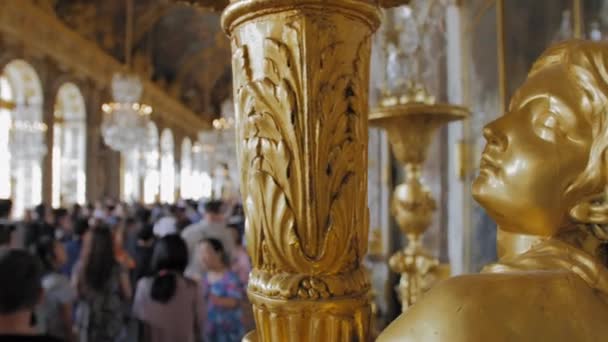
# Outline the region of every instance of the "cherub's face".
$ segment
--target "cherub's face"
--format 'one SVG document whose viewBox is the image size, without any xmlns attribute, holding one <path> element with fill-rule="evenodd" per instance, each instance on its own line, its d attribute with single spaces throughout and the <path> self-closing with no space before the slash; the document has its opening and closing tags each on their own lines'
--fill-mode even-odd
<svg viewBox="0 0 608 342">
<path fill-rule="evenodd" d="M 588 161 L 592 139 L 592 128 L 581 112 L 588 104 L 584 95 L 569 77 L 563 64 L 547 67 L 528 78 L 512 99 L 509 112 L 486 126 L 483 133 L 487 143 L 481 158 L 480 173 L 473 185 L 473 196 L 487 211 L 490 216 L 505 230 L 517 233 L 550 236 L 568 224 L 568 211 L 582 199 L 566 194 L 566 189 L 584 170 Z"/>
</svg>

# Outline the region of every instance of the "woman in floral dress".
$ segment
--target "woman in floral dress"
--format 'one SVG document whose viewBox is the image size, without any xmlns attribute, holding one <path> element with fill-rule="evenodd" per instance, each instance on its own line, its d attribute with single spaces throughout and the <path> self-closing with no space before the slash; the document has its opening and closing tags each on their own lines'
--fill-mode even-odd
<svg viewBox="0 0 608 342">
<path fill-rule="evenodd" d="M 209 238 L 202 241 L 199 247 L 200 257 L 207 270 L 202 279 L 203 292 L 206 304 L 206 318 L 204 324 L 206 341 L 223 342 L 232 342 L 241 341 L 243 336 L 242 315 L 240 305 L 243 298 L 243 290 L 238 277 L 234 272 L 230 271 L 228 258 L 220 241 L 216 239 Z"/>
</svg>

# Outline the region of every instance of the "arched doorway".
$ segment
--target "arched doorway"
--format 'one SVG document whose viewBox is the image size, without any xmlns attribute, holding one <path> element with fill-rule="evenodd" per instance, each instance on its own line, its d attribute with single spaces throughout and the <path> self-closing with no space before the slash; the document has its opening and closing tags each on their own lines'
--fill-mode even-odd
<svg viewBox="0 0 608 342">
<path fill-rule="evenodd" d="M 181 197 L 184 199 L 190 199 L 194 198 L 193 186 L 192 177 L 193 173 L 192 166 L 192 144 L 190 139 L 186 137 L 182 142 L 181 149 L 180 181 L 180 187 Z"/>
<path fill-rule="evenodd" d="M 143 151 L 145 163 L 144 182 L 144 204 L 150 204 L 156 202 L 159 191 L 160 180 L 159 179 L 159 135 L 157 126 L 152 121 L 148 125 L 148 134 L 147 145 L 145 146 Z"/>
<path fill-rule="evenodd" d="M 168 129 L 164 129 L 161 135 L 161 157 L 160 176 L 161 180 L 160 189 L 160 202 L 172 204 L 175 202 L 175 175 L 174 140 L 172 132 Z"/>
<path fill-rule="evenodd" d="M 43 94 L 40 80 L 34 68 L 24 60 L 13 60 L 5 66 L 0 77 L 0 96 L 5 105 L 0 110 L 0 159 L 0 192 L 3 197 L 11 197 L 14 203 L 13 215 L 18 218 L 22 217 L 25 210 L 42 202 L 42 160 L 47 151 L 45 141 L 45 132 L 47 128 L 43 122 L 42 115 Z"/>
<path fill-rule="evenodd" d="M 86 110 L 84 98 L 76 85 L 72 83 L 65 83 L 58 90 L 54 113 L 52 161 L 53 174 L 52 191 L 52 207 L 68 206 L 74 204 L 84 204 L 86 199 Z"/>
</svg>

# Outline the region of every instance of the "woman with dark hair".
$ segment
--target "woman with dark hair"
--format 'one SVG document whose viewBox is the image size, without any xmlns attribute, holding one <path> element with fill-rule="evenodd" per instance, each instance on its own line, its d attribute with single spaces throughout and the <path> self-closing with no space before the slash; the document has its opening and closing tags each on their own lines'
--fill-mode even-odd
<svg viewBox="0 0 608 342">
<path fill-rule="evenodd" d="M 196 282 L 184 277 L 183 273 L 188 263 L 188 251 L 185 243 L 179 235 L 171 234 L 165 236 L 158 241 L 154 249 L 151 265 L 153 275 L 141 279 L 138 283 L 133 306 L 134 316 L 144 323 L 144 334 L 150 342 L 171 342 L 175 341 L 196 342 L 200 340 L 198 337 L 200 333 L 199 324 L 203 306 L 199 299 Z"/>
<path fill-rule="evenodd" d="M 232 342 L 241 341 L 243 334 L 241 303 L 244 291 L 238 277 L 234 272 L 230 271 L 230 260 L 220 240 L 212 238 L 204 238 L 199 246 L 199 253 L 202 264 L 206 270 L 202 278 L 203 291 L 206 303 L 205 336 L 206 340 L 218 342 Z"/>
<path fill-rule="evenodd" d="M 112 342 L 124 337 L 127 314 L 126 306 L 131 296 L 131 292 L 128 271 L 115 260 L 114 243 L 110 230 L 105 227 L 96 227 L 85 238 L 82 253 L 82 259 L 76 267 L 73 276 L 73 281 L 79 296 L 76 318 L 79 330 L 79 342 Z"/>
<path fill-rule="evenodd" d="M 32 316 L 36 306 L 39 302 L 43 293 L 41 283 L 42 270 L 40 264 L 36 257 L 23 250 L 5 249 L 0 251 L 0 297 L 0 341 L 21 342 L 61 342 L 62 340 L 46 335 L 39 335 L 32 323 Z"/>
<path fill-rule="evenodd" d="M 42 237 L 35 246 L 36 253 L 43 267 L 43 275 L 41 279 L 44 296 L 36 312 L 36 322 L 40 331 L 54 337 L 60 338 L 65 341 L 75 341 L 72 331 L 72 305 L 76 297 L 76 293 L 70 285 L 69 279 L 64 275 L 60 273 L 61 267 L 66 263 L 67 259 L 66 251 L 60 242 L 49 237 Z"/>
</svg>

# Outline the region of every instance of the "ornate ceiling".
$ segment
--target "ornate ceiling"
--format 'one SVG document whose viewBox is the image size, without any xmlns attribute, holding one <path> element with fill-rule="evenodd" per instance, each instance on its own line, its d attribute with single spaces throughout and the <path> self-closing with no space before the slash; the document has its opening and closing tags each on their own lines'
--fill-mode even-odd
<svg viewBox="0 0 608 342">
<path fill-rule="evenodd" d="M 220 15 L 216 10 L 226 5 L 223 1 L 200 2 L 209 8 L 164 0 L 134 0 L 134 26 L 132 50 L 134 70 L 149 78 L 206 120 L 211 120 L 219 115 L 222 102 L 231 95 L 230 45 L 220 26 Z M 105 51 L 121 62 L 125 62 L 125 40 L 126 0 L 99 1 L 81 0 L 37 0 L 38 5 L 55 14 L 64 23 L 87 39 L 95 42 Z"/>
<path fill-rule="evenodd" d="M 228 4 L 229 0 L 189 0 L 185 1 L 165 0 L 132 0 L 134 4 L 134 28 L 132 50 L 134 69 L 140 74 L 148 77 L 173 97 L 209 122 L 220 115 L 221 105 L 231 94 L 230 44 L 220 26 L 220 11 Z M 96 1 L 86 0 L 33 0 L 38 6 L 55 15 L 69 27 L 97 45 L 121 62 L 125 62 L 125 28 L 127 0 Z M 374 0 L 386 7 L 409 2 L 407 0 Z"/>
</svg>

